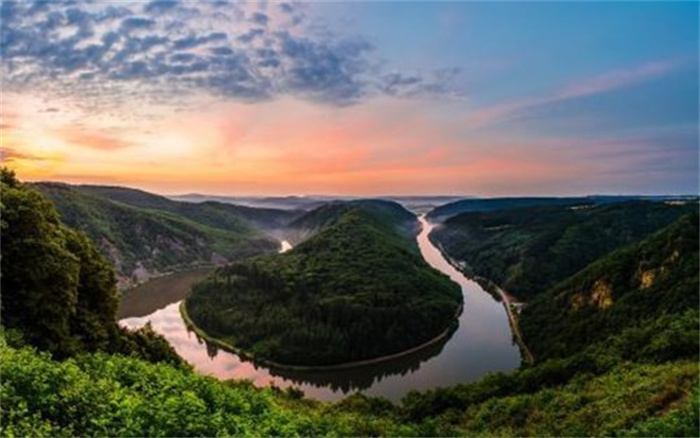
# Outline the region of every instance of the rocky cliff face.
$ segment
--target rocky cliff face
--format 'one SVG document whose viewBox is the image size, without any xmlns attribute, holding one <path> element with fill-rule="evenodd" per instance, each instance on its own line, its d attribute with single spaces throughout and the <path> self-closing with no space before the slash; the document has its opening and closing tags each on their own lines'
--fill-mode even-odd
<svg viewBox="0 0 700 438">
<path fill-rule="evenodd" d="M 97 243 L 101 251 L 111 262 L 117 274 L 119 288 L 123 290 L 139 284 L 151 278 L 172 272 L 208 265 L 219 265 L 241 258 L 275 252 L 280 245 L 276 240 L 264 234 L 231 209 L 216 210 L 210 205 L 189 204 L 183 207 L 173 201 L 153 195 L 136 192 L 138 201 L 149 200 L 149 205 L 137 206 L 112 199 L 94 190 L 84 190 L 80 187 L 61 184 L 43 183 L 35 185 L 41 192 L 53 201 L 65 222 L 70 226 L 85 232 Z"/>
</svg>

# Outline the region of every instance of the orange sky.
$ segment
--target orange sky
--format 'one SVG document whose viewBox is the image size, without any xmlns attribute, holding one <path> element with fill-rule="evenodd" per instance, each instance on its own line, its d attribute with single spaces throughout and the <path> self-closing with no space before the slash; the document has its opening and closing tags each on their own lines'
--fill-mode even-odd
<svg viewBox="0 0 700 438">
<path fill-rule="evenodd" d="M 99 119 L 88 127 L 72 125 L 72 120 L 83 118 L 86 114 L 73 114 L 67 109 L 36 114 L 32 101 L 21 95 L 22 103 L 14 104 L 13 96 L 5 96 L 3 118 L 8 127 L 2 131 L 2 144 L 6 162 L 25 180 L 58 180 L 75 183 L 98 183 L 134 186 L 163 193 L 200 192 L 222 194 L 351 194 L 508 193 L 513 190 L 500 180 L 506 180 L 511 184 L 526 183 L 535 191 L 586 169 L 567 169 L 558 163 L 531 156 L 531 147 L 526 154 L 518 152 L 519 146 L 474 140 L 467 142 L 460 140 L 464 130 L 460 120 L 428 112 L 419 102 L 409 105 L 403 100 L 382 99 L 362 106 L 329 107 L 290 98 L 262 104 L 213 104 L 207 109 L 171 114 L 152 121 L 133 121 L 128 127 L 101 129 Z"/>
<path fill-rule="evenodd" d="M 636 194 L 693 193 L 698 185 L 698 81 L 697 4 L 618 3 L 562 6 L 554 3 L 450 2 L 400 4 L 392 2 L 132 2 L 112 3 L 3 2 L 0 14 L 2 93 L 0 97 L 0 158 L 23 179 L 132 186 L 164 194 L 276 195 L 299 194 L 374 195 L 444 194 L 492 196 L 505 195 Z"/>
</svg>

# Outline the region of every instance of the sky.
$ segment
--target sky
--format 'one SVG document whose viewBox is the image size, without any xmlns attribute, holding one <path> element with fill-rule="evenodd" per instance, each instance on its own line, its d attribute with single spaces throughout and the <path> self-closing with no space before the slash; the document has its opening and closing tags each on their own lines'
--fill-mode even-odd
<svg viewBox="0 0 700 438">
<path fill-rule="evenodd" d="M 416 195 L 439 194 L 489 196 L 613 194 L 698 194 L 699 45 L 698 2 L 430 2 L 132 1 L 0 1 L 0 159 L 23 179 L 131 186 L 163 194 L 203 193 L 223 195 Z"/>
</svg>

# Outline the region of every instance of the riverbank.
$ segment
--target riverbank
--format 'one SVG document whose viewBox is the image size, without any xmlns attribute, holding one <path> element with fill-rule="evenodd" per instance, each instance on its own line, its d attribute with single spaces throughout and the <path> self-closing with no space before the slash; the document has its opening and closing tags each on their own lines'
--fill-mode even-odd
<svg viewBox="0 0 700 438">
<path fill-rule="evenodd" d="M 525 343 L 519 327 L 518 316 L 513 311 L 511 304 L 512 297 L 495 283 L 487 278 L 476 276 L 472 279 L 481 285 L 484 290 L 492 290 L 500 296 L 507 313 L 512 332 L 522 352 L 527 363 L 531 365 L 535 363 L 535 358 Z"/>
<path fill-rule="evenodd" d="M 463 302 L 459 307 L 455 313 L 454 317 L 445 330 L 435 337 L 412 348 L 395 353 L 374 358 L 331 365 L 317 366 L 284 364 L 267 359 L 255 358 L 254 355 L 208 334 L 194 323 L 189 316 L 186 309 L 185 301 L 183 300 L 179 307 L 180 313 L 187 327 L 193 331 L 200 338 L 226 351 L 236 354 L 243 360 L 252 361 L 259 365 L 292 371 L 307 371 L 318 372 L 344 370 L 378 364 L 384 362 L 404 357 L 434 345 L 440 342 L 453 333 L 458 324 L 458 319 L 464 308 Z"/>
<path fill-rule="evenodd" d="M 486 278 L 478 276 L 471 276 L 464 268 L 464 264 L 457 261 L 448 255 L 440 243 L 431 240 L 431 242 L 438 250 L 448 263 L 461 273 L 467 278 L 479 284 L 484 290 L 502 303 L 507 315 L 512 334 L 517 344 L 526 363 L 531 365 L 535 363 L 535 358 L 527 346 L 521 333 L 517 316 L 513 311 L 511 307 L 512 296 L 505 291 L 492 281 Z"/>
</svg>

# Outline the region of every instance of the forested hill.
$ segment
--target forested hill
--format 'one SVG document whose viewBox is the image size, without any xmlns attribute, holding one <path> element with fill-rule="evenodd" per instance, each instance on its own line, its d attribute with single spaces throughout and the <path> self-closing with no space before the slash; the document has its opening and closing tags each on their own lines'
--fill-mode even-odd
<svg viewBox="0 0 700 438">
<path fill-rule="evenodd" d="M 415 249 L 414 235 L 403 232 L 407 217 L 398 206 L 386 211 L 384 202 L 378 210 L 373 202 L 369 207 L 361 203 L 317 209 L 313 217 L 327 222 L 314 235 L 286 253 L 237 263 L 221 269 L 195 287 L 186 301 L 186 310 L 193 322 L 212 337 L 250 353 L 258 359 L 296 365 L 328 365 L 373 358 L 391 354 L 419 345 L 443 333 L 455 320 L 455 314 L 462 300 L 460 289 L 445 276 L 429 267 Z"/>
<path fill-rule="evenodd" d="M 464 199 L 452 202 L 436 207 L 427 214 L 427 218 L 433 222 L 441 222 L 460 213 L 481 212 L 487 212 L 532 207 L 548 207 L 561 206 L 565 207 L 584 206 L 598 206 L 635 201 L 653 201 L 657 202 L 697 200 L 697 197 L 687 196 L 615 196 L 593 195 L 582 197 L 516 197 Z"/>
<path fill-rule="evenodd" d="M 439 222 L 461 213 L 474 212 L 485 212 L 518 208 L 542 206 L 563 206 L 586 205 L 592 204 L 590 199 L 583 197 L 564 198 L 550 197 L 504 197 L 506 198 L 466 199 L 454 201 L 437 207 L 430 211 L 426 216 L 430 221 Z"/>
<path fill-rule="evenodd" d="M 40 183 L 31 185 L 53 201 L 62 218 L 69 226 L 85 231 L 115 267 L 121 288 L 131 286 L 157 274 L 201 265 L 216 264 L 249 256 L 274 252 L 278 247 L 278 242 L 255 228 L 235 206 L 187 203 L 172 201 L 163 197 L 131 189 L 90 186 L 76 186 L 54 183 Z M 270 211 L 261 211 L 261 218 L 272 216 Z M 267 222 L 278 220 L 287 213 L 283 212 Z"/>
<path fill-rule="evenodd" d="M 679 324 L 686 312 L 697 313 L 700 264 L 698 257 L 698 213 L 683 216 L 670 225 L 642 241 L 622 248 L 598 260 L 545 293 L 539 295 L 522 311 L 521 328 L 531 350 L 539 360 L 572 355 L 590 343 L 599 342 L 612 334 L 635 327 L 656 325 L 659 330 L 665 325 Z M 673 345 L 673 349 L 679 351 L 698 349 L 697 333 L 688 332 L 686 336 L 678 336 L 660 341 Z M 643 330 L 639 329 L 636 337 L 631 335 L 628 341 L 630 350 L 643 349 L 650 353 L 669 346 L 646 342 Z"/>
<path fill-rule="evenodd" d="M 410 238 L 418 231 L 418 224 L 415 216 L 399 204 L 393 201 L 374 199 L 362 199 L 364 200 L 341 201 L 330 202 L 305 213 L 289 223 L 286 231 L 289 239 L 293 244 L 297 244 L 322 229 L 333 224 L 349 211 L 355 208 L 359 208 L 370 213 L 378 226 L 385 226 L 391 232 L 398 232 Z"/>
<path fill-rule="evenodd" d="M 431 240 L 439 244 L 450 257 L 466 263 L 466 270 L 469 274 L 485 277 L 495 282 L 517 297 L 527 300 L 577 272 L 598 258 L 620 247 L 641 239 L 669 224 L 682 215 L 697 210 L 698 202 L 688 202 L 682 205 L 642 201 L 634 201 L 625 203 L 584 207 L 534 207 L 486 212 L 462 213 L 447 220 L 431 234 Z"/>
<path fill-rule="evenodd" d="M 200 202 L 186 202 L 173 200 L 166 197 L 149 193 L 141 190 L 114 186 L 80 185 L 74 187 L 82 191 L 100 197 L 137 207 L 170 212 L 190 219 L 203 224 L 218 228 L 228 227 L 239 228 L 246 226 L 245 221 L 262 230 L 274 230 L 285 227 L 291 221 L 302 214 L 304 210 L 252 207 L 237 205 L 230 203 L 207 200 Z"/>
</svg>

